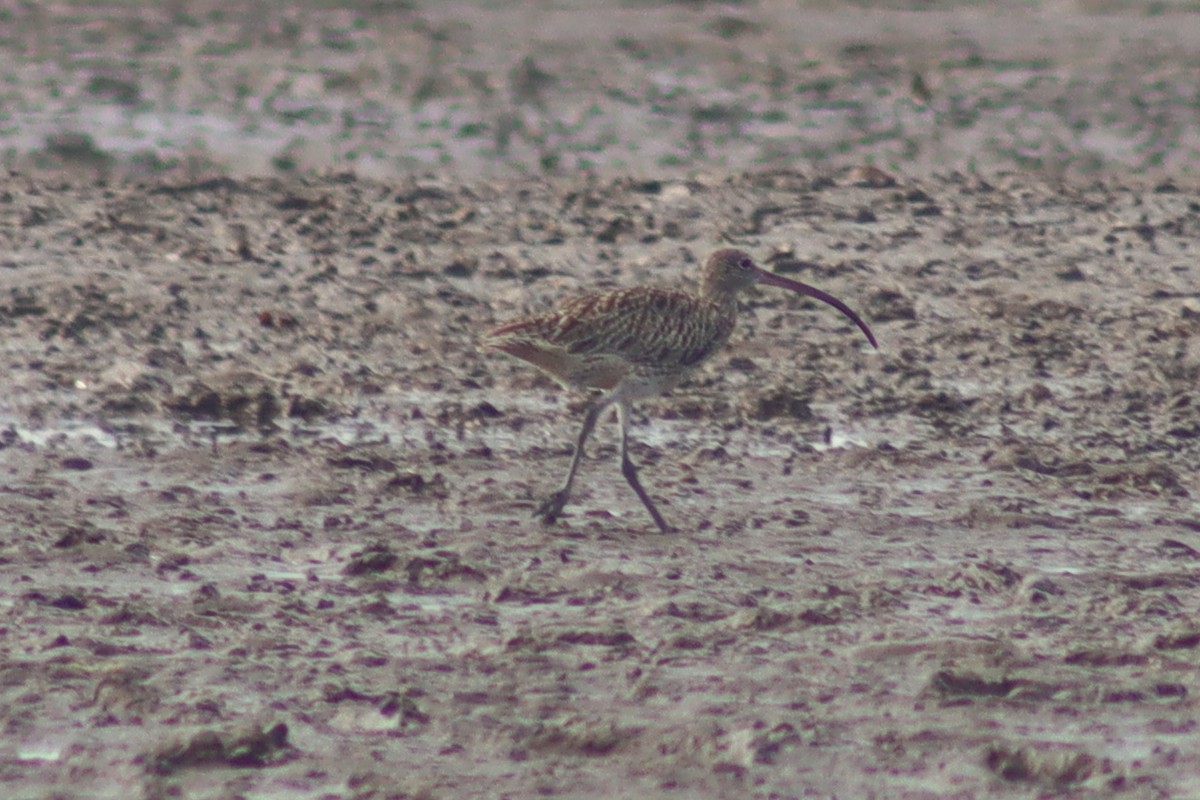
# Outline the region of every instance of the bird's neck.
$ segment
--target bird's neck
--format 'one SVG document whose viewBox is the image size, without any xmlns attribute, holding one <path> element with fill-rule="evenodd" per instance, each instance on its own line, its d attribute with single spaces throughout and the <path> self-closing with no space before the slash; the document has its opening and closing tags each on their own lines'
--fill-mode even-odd
<svg viewBox="0 0 1200 800">
<path fill-rule="evenodd" d="M 736 293 L 728 291 L 708 280 L 706 275 L 706 279 L 701 283 L 699 294 L 700 298 L 717 306 L 727 313 L 736 315 L 737 309 L 737 297 Z"/>
</svg>

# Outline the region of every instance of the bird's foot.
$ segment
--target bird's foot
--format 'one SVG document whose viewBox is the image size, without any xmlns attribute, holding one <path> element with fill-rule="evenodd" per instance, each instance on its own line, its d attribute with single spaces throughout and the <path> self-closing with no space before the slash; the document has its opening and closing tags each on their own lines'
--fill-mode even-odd
<svg viewBox="0 0 1200 800">
<path fill-rule="evenodd" d="M 648 506 L 651 510 L 651 514 L 660 532 L 664 534 L 675 534 L 680 532 L 680 530 L 673 526 L 669 525 L 657 511 L 658 510 Z"/>
<path fill-rule="evenodd" d="M 534 511 L 533 516 L 541 519 L 543 523 L 548 525 L 555 523 L 569 499 L 570 495 L 569 490 L 561 489 L 551 495 Z"/>
</svg>

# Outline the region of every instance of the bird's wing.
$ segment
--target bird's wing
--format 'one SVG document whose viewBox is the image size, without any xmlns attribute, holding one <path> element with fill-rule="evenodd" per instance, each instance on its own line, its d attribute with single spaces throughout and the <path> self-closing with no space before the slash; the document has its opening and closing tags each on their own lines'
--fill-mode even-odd
<svg viewBox="0 0 1200 800">
<path fill-rule="evenodd" d="M 634 288 L 601 294 L 586 295 L 569 301 L 553 315 L 554 323 L 546 332 L 546 341 L 564 348 L 571 355 L 616 357 L 635 365 L 671 368 L 686 368 L 698 364 L 709 356 L 727 340 L 734 327 L 734 317 L 714 304 L 681 291 L 665 289 Z"/>
</svg>

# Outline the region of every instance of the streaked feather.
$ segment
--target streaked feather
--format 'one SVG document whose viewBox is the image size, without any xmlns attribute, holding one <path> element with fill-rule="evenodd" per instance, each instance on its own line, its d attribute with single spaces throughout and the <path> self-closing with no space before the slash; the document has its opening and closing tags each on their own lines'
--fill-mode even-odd
<svg viewBox="0 0 1200 800">
<path fill-rule="evenodd" d="M 556 311 L 516 320 L 492 331 L 484 340 L 487 345 L 532 363 L 565 383 L 608 390 L 628 374 L 680 377 L 714 353 L 730 336 L 735 325 L 734 307 L 720 305 L 679 290 L 640 287 L 585 295 L 568 300 Z"/>
</svg>

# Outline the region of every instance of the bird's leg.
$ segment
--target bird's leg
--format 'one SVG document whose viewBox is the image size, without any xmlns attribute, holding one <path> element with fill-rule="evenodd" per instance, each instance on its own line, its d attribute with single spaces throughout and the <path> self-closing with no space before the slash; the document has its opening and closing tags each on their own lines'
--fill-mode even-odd
<svg viewBox="0 0 1200 800">
<path fill-rule="evenodd" d="M 605 398 L 593 405 L 587 410 L 582 428 L 578 437 L 574 453 L 564 485 L 541 504 L 534 512 L 534 517 L 541 517 L 546 524 L 553 524 L 569 500 L 575 476 L 583 456 L 585 442 L 593 430 L 600 415 L 612 402 L 611 398 Z"/>
<path fill-rule="evenodd" d="M 628 453 L 628 433 L 630 410 L 628 402 L 622 399 L 618 403 L 618 415 L 621 431 L 621 465 L 622 473 L 649 512 L 659 529 L 665 534 L 674 531 L 666 522 L 641 484 L 637 476 L 637 468 L 630 459 Z"/>
</svg>

